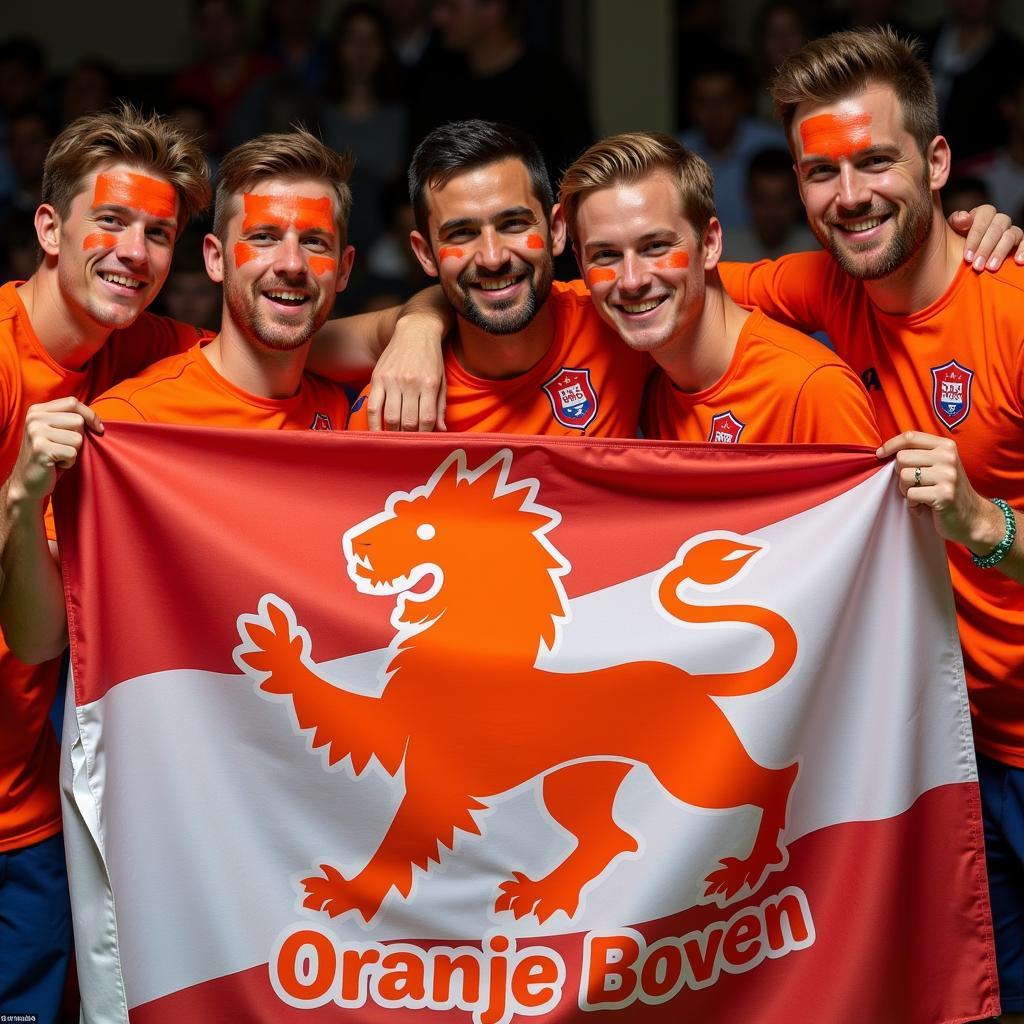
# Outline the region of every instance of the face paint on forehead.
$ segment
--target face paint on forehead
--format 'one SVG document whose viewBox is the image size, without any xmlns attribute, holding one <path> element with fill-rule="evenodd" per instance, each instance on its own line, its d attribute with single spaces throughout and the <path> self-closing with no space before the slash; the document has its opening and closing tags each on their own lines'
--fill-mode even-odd
<svg viewBox="0 0 1024 1024">
<path fill-rule="evenodd" d="M 99 173 L 96 178 L 93 202 L 93 208 L 109 205 L 138 209 L 158 219 L 173 219 L 176 211 L 177 197 L 174 187 L 168 183 L 145 175 L 124 171 Z"/>
<path fill-rule="evenodd" d="M 293 226 L 299 231 L 314 230 L 334 234 L 336 230 L 331 199 L 327 197 L 314 198 L 303 196 L 273 196 L 248 193 L 243 195 L 244 213 L 243 231 L 248 231 L 258 226 L 271 224 L 283 226 Z"/>
<path fill-rule="evenodd" d="M 826 157 L 833 159 L 851 156 L 873 145 L 870 130 L 872 117 L 870 113 L 854 114 L 823 114 L 808 118 L 799 125 L 805 155 Z"/>
<path fill-rule="evenodd" d="M 592 286 L 599 283 L 612 282 L 616 279 L 616 273 L 613 269 L 596 267 L 597 268 L 589 268 L 587 276 L 589 282 Z"/>
</svg>

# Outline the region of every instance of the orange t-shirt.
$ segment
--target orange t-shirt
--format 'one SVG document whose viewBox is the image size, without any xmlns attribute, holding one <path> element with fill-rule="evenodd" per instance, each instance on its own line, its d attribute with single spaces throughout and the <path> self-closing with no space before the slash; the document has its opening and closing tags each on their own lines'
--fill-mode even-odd
<svg viewBox="0 0 1024 1024">
<path fill-rule="evenodd" d="M 721 378 L 710 388 L 690 394 L 677 389 L 666 374 L 659 371 L 649 384 L 642 421 L 645 437 L 690 442 L 780 444 L 803 443 L 861 444 L 876 448 L 880 442 L 871 404 L 862 384 L 847 366 L 826 347 L 803 334 L 770 319 L 757 309 L 743 323 L 730 364 Z"/>
<path fill-rule="evenodd" d="M 644 383 L 652 364 L 647 356 L 632 351 L 599 317 L 582 282 L 563 283 L 555 281 L 548 302 L 554 317 L 554 338 L 548 351 L 534 367 L 511 379 L 489 380 L 472 376 L 461 365 L 449 345 L 445 345 L 444 357 L 447 386 L 446 425 L 449 431 L 605 437 L 636 437 Z M 368 430 L 365 402 L 367 388 L 354 403 L 349 430 Z"/>
<path fill-rule="evenodd" d="M 762 307 L 772 315 L 806 329 L 826 329 L 836 348 L 866 385 L 884 438 L 911 428 L 954 439 L 971 484 L 982 496 L 1001 497 L 1019 511 L 1024 505 L 1024 268 L 1008 263 L 995 273 L 976 274 L 964 263 L 946 292 L 922 311 L 904 315 L 886 313 L 874 307 L 861 282 L 844 274 L 828 254 L 814 252 L 748 266 L 724 265 L 721 269 L 726 288 L 737 301 Z M 997 571 L 974 568 L 967 548 L 947 544 L 978 751 L 1004 763 L 1024 768 L 1024 587 Z"/>
<path fill-rule="evenodd" d="M 125 421 L 251 429 L 288 430 L 344 430 L 349 408 L 347 395 L 340 385 L 311 373 L 304 373 L 299 392 L 287 399 L 268 399 L 246 392 L 232 384 L 214 369 L 202 351 L 204 343 L 158 362 L 138 376 L 121 382 L 92 402 L 91 407 L 104 421 Z M 49 540 L 57 539 L 52 509 L 47 508 L 46 530 Z"/>
<path fill-rule="evenodd" d="M 82 370 L 70 371 L 57 364 L 40 344 L 17 290 L 18 281 L 0 286 L 0 480 L 9 477 L 20 448 L 27 409 L 32 405 L 71 395 L 85 402 L 121 379 L 139 372 L 150 363 L 195 344 L 204 331 L 144 312 L 132 326 L 115 332 Z M 37 843 L 60 831 L 57 742 L 47 718 L 56 690 L 59 666 L 57 659 L 39 666 L 27 666 L 14 657 L 0 638 L 0 852 Z"/>
</svg>

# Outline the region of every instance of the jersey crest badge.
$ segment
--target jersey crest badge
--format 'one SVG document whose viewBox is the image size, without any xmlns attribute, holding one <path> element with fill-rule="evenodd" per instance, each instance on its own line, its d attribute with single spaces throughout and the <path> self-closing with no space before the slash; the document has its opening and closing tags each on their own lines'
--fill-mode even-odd
<svg viewBox="0 0 1024 1024">
<path fill-rule="evenodd" d="M 734 444 L 739 442 L 740 436 L 746 425 L 735 417 L 730 410 L 713 416 L 708 438 L 708 443 L 723 443 Z"/>
<path fill-rule="evenodd" d="M 322 412 L 315 412 L 313 419 L 310 425 L 310 429 L 316 431 L 332 431 L 333 427 L 329 415 Z"/>
<path fill-rule="evenodd" d="M 933 409 L 943 425 L 951 429 L 965 420 L 971 410 L 971 388 L 974 372 L 955 361 L 951 360 L 942 366 L 931 369 L 933 381 Z"/>
<path fill-rule="evenodd" d="M 584 429 L 596 416 L 598 400 L 591 383 L 589 369 L 569 368 L 563 367 L 543 385 L 551 404 L 554 417 L 558 423 L 572 429 Z"/>
</svg>

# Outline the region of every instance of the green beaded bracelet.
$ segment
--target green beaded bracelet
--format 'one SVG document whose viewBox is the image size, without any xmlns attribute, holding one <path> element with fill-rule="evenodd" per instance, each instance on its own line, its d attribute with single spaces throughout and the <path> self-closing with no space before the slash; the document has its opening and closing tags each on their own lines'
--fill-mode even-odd
<svg viewBox="0 0 1024 1024">
<path fill-rule="evenodd" d="M 986 569 L 996 566 L 1004 557 L 1010 549 L 1015 539 L 1016 531 L 1016 519 L 1013 511 L 1004 499 L 990 499 L 1001 511 L 1004 517 L 1005 525 L 1005 532 L 1003 538 L 989 554 L 982 557 L 972 553 L 973 564 L 979 568 Z"/>
</svg>

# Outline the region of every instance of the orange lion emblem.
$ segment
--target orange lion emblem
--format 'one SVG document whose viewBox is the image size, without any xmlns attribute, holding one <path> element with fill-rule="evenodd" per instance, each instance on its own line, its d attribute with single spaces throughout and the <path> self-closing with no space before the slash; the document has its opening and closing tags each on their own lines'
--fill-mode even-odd
<svg viewBox="0 0 1024 1024">
<path fill-rule="evenodd" d="M 790 625 L 773 611 L 750 605 L 693 605 L 678 596 L 682 586 L 715 587 L 735 579 L 762 548 L 733 537 L 691 541 L 661 574 L 655 596 L 662 613 L 684 623 L 747 623 L 762 628 L 775 642 L 771 656 L 755 669 L 697 676 L 662 662 L 636 662 L 575 674 L 536 668 L 540 644 L 554 651 L 569 608 L 561 579 L 571 568 L 546 538 L 561 516 L 536 503 L 538 480 L 508 481 L 513 454 L 505 449 L 471 472 L 461 450 L 448 457 L 423 487 L 391 495 L 384 511 L 347 531 L 343 542 L 350 577 L 363 594 L 398 597 L 391 621 L 396 629 L 386 685 L 379 696 L 352 692 L 321 679 L 311 658 L 311 641 L 286 601 L 266 594 L 256 615 L 241 615 L 235 661 L 266 694 L 291 702 L 299 728 L 312 733 L 312 747 L 326 747 L 330 765 L 349 757 L 356 774 L 375 756 L 392 777 L 403 771 L 406 792 L 383 839 L 365 867 L 349 879 L 329 863 L 304 881 L 304 906 L 336 916 L 355 910 L 370 923 L 392 889 L 408 898 L 416 867 L 425 870 L 453 845 L 456 831 L 480 835 L 473 813 L 488 807 L 488 800 L 540 777 L 545 808 L 578 842 L 568 856 L 544 877 L 532 878 L 517 870 L 498 886 L 494 910 L 544 921 L 560 910 L 573 918 L 584 888 L 621 855 L 639 850 L 637 839 L 616 823 L 612 808 L 618 789 L 634 765 L 646 765 L 668 794 L 687 805 L 717 809 L 754 805 L 762 811 L 753 847 L 746 857 L 725 856 L 707 876 L 701 898 L 724 904 L 758 889 L 768 873 L 787 863 L 782 837 L 798 764 L 772 770 L 755 762 L 712 697 L 752 694 L 781 681 L 794 662 L 798 643 Z"/>
</svg>

